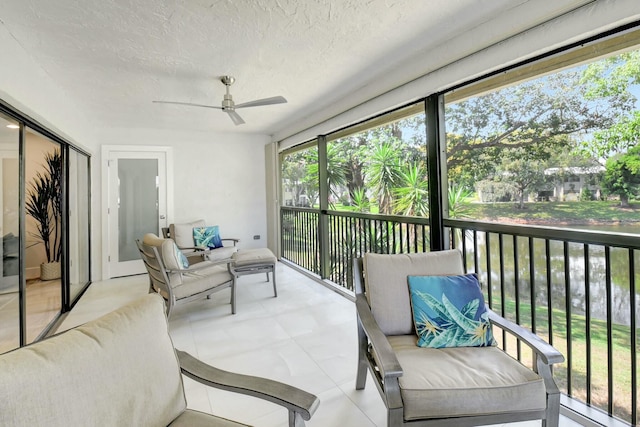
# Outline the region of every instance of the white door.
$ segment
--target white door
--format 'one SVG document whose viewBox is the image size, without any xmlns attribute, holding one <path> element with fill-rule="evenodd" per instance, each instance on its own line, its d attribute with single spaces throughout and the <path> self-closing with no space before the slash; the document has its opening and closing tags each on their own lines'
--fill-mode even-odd
<svg viewBox="0 0 640 427">
<path fill-rule="evenodd" d="M 167 161 L 167 151 L 108 151 L 107 161 L 108 189 L 107 225 L 108 229 L 106 238 L 108 244 L 102 246 L 107 248 L 107 278 L 145 273 L 146 271 L 135 243 L 135 239 L 141 239 L 147 232 L 161 236 L 161 228 L 167 226 Z"/>
</svg>

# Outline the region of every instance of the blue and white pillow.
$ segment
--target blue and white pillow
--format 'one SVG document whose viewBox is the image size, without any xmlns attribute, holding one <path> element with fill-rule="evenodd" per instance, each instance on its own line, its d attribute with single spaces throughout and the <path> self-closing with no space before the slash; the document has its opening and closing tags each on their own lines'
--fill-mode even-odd
<svg viewBox="0 0 640 427">
<path fill-rule="evenodd" d="M 496 345 L 480 285 L 477 276 L 472 274 L 449 276 L 408 276 L 408 280 L 414 324 L 419 338 L 417 344 L 421 347 L 441 348 L 452 347 L 476 347 Z"/>
<path fill-rule="evenodd" d="M 205 247 L 211 249 L 218 248 L 223 246 L 221 238 L 219 232 L 219 226 L 209 226 L 207 227 L 197 227 L 193 228 L 193 234 L 194 242 L 196 247 Z"/>
<path fill-rule="evenodd" d="M 182 251 L 175 245 L 174 244 L 175 251 L 175 255 L 179 263 L 182 267 L 182 268 L 187 269 L 189 266 L 189 262 L 188 260 Z"/>
</svg>

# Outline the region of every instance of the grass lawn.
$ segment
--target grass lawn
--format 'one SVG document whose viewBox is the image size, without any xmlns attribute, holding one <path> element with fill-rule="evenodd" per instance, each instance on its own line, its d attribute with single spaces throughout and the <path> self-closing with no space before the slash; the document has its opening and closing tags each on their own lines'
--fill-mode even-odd
<svg viewBox="0 0 640 427">
<path fill-rule="evenodd" d="M 640 201 L 632 201 L 630 208 L 621 208 L 616 201 L 561 202 L 544 202 L 526 203 L 524 209 L 520 209 L 518 204 L 512 202 L 502 203 L 470 203 L 468 215 L 469 218 L 493 221 L 504 218 L 517 222 L 548 225 L 553 224 L 590 224 L 619 222 L 623 223 L 640 221 Z"/>
<path fill-rule="evenodd" d="M 571 319 L 572 377 L 572 396 L 586 402 L 587 346 L 586 331 L 589 327 L 591 348 L 591 394 L 592 404 L 606 411 L 608 398 L 608 344 L 606 321 L 592 319 L 587 327 L 585 315 L 572 314 Z M 630 327 L 613 324 L 612 331 L 614 414 L 629 422 L 631 414 L 631 370 Z M 562 354 L 567 355 L 567 326 L 566 313 L 562 310 L 552 309 L 553 327 L 553 344 Z M 548 335 L 548 312 L 546 307 L 536 307 L 537 334 L 545 339 Z M 568 361 L 554 368 L 554 376 L 561 390 L 567 393 L 567 375 Z M 521 325 L 530 328 L 531 308 L 528 303 L 521 303 L 520 307 Z M 515 322 L 515 301 L 505 300 L 505 311 L 508 317 Z M 515 340 L 507 339 L 509 353 L 515 357 Z M 494 311 L 500 312 L 500 300 L 494 297 Z M 525 351 L 523 361 L 531 360 L 529 351 Z M 496 336 L 497 341 L 501 342 L 501 336 Z"/>
</svg>

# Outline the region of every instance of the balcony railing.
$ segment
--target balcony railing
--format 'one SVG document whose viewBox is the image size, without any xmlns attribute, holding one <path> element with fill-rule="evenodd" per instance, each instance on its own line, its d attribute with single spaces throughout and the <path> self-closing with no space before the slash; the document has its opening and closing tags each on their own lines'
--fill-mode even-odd
<svg viewBox="0 0 640 427">
<path fill-rule="evenodd" d="M 563 352 L 567 361 L 555 369 L 555 375 L 561 390 L 567 395 L 633 425 L 637 425 L 638 389 L 637 375 L 638 355 L 638 330 L 640 297 L 636 284 L 640 276 L 636 266 L 640 265 L 640 235 L 576 231 L 548 227 L 518 226 L 447 219 L 445 223 L 451 247 L 462 249 L 466 270 L 479 274 L 489 305 L 504 316 L 532 330 Z M 429 250 L 429 219 L 331 211 L 326 213 L 311 209 L 281 208 L 282 232 L 282 257 L 352 292 L 352 259 L 366 252 L 389 253 L 423 252 Z M 525 364 L 530 364 L 531 358 L 524 347 L 510 337 L 498 337 L 502 347 Z"/>
</svg>

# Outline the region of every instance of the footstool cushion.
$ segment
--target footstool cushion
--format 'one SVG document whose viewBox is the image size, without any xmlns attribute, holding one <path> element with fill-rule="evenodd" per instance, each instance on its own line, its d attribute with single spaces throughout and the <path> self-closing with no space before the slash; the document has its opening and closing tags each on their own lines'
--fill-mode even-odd
<svg viewBox="0 0 640 427">
<path fill-rule="evenodd" d="M 240 270 L 249 269 L 256 266 L 267 264 L 275 264 L 277 260 L 274 254 L 267 248 L 261 248 L 257 249 L 249 249 L 236 252 L 231 256 L 234 261 L 234 270 Z"/>
<path fill-rule="evenodd" d="M 232 255 L 232 260 L 234 261 L 231 265 L 231 272 L 236 277 L 247 275 L 262 273 L 266 273 L 267 282 L 269 280 L 269 272 L 272 276 L 274 296 L 277 297 L 276 278 L 276 265 L 277 259 L 273 253 L 267 248 L 260 248 L 258 249 L 240 250 Z M 235 299 L 235 294 L 232 294 L 232 299 Z"/>
</svg>

